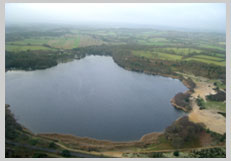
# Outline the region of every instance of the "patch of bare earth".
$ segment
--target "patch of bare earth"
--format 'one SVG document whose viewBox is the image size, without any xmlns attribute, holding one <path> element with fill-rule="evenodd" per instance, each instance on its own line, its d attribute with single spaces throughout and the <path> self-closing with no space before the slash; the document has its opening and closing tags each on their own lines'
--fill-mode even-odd
<svg viewBox="0 0 231 161">
<path fill-rule="evenodd" d="M 216 112 L 218 111 L 212 110 L 206 110 L 208 109 L 202 110 L 201 111 L 196 102 L 196 98 L 200 96 L 202 98 L 205 100 L 206 96 L 210 94 L 216 94 L 216 91 L 212 89 L 215 88 L 212 83 L 208 83 L 203 80 L 204 81 L 200 81 L 196 82 L 197 87 L 194 89 L 194 93 L 192 95 L 192 110 L 189 114 L 189 120 L 196 123 L 203 123 L 206 127 L 212 131 L 216 132 L 220 134 L 224 134 L 226 131 L 226 122 L 225 117 L 224 117 Z"/>
<path fill-rule="evenodd" d="M 193 92 L 192 97 L 197 98 L 199 96 L 205 100 L 206 100 L 206 96 L 212 94 L 216 94 L 216 91 L 212 89 L 216 87 L 211 83 L 209 83 L 202 81 L 198 81 L 200 82 L 196 82 L 196 88 L 194 90 L 194 94 Z"/>
</svg>

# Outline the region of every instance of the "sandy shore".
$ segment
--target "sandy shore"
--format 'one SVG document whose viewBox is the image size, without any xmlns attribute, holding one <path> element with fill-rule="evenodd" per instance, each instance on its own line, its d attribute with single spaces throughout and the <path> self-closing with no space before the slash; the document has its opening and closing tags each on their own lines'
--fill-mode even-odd
<svg viewBox="0 0 231 161">
<path fill-rule="evenodd" d="M 206 80 L 204 80 L 196 82 L 196 88 L 194 89 L 194 93 L 190 96 L 192 96 L 191 100 L 192 104 L 192 110 L 189 114 L 189 120 L 196 123 L 203 123 L 206 127 L 206 128 L 210 129 L 210 130 L 220 134 L 224 134 L 226 131 L 226 121 L 225 117 L 217 113 L 217 111 L 213 110 L 206 110 L 208 109 L 200 110 L 200 109 L 196 102 L 196 98 L 200 96 L 202 98 L 205 100 L 206 96 L 212 94 L 216 94 L 216 91 L 212 89 L 214 89 L 215 88 L 213 84 L 211 83 L 206 82 Z"/>
</svg>

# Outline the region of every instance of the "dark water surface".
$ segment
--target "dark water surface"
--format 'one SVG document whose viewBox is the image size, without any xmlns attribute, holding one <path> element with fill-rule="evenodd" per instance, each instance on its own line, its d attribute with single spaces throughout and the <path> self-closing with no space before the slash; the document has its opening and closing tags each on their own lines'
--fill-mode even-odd
<svg viewBox="0 0 231 161">
<path fill-rule="evenodd" d="M 128 71 L 116 65 L 111 57 L 99 56 L 88 56 L 80 60 L 77 60 L 44 70 L 30 71 L 8 71 L 6 74 L 6 103 L 11 105 L 11 109 L 18 121 L 35 133 L 41 133 L 50 132 L 63 133 L 117 141 L 137 140 L 143 135 L 150 132 L 162 131 L 180 116 L 184 113 L 172 107 L 169 100 L 177 93 L 188 90 L 179 80 L 160 76 L 153 76 L 145 74 Z"/>
</svg>

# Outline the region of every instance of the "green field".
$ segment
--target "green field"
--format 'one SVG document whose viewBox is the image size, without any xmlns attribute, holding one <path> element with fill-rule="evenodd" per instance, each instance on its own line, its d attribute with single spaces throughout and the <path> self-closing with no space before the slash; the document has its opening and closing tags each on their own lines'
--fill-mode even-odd
<svg viewBox="0 0 231 161">
<path fill-rule="evenodd" d="M 6 50 L 9 51 L 14 51 L 16 52 L 30 50 L 52 50 L 50 49 L 52 48 L 57 49 L 73 49 L 73 48 L 89 46 L 94 45 L 100 45 L 104 43 L 102 40 L 99 40 L 92 37 L 93 36 L 74 34 L 76 35 L 65 35 L 58 37 L 49 37 L 41 36 L 43 37 L 34 38 L 24 39 L 20 41 L 10 41 L 6 42 Z M 48 48 L 43 46 L 44 44 L 47 45 L 49 45 L 51 48 L 49 49 Z"/>
<path fill-rule="evenodd" d="M 21 36 L 20 33 L 10 33 L 10 40 L 7 33 L 6 38 L 6 51 L 18 52 L 23 51 L 46 50 L 50 51 L 63 50 L 70 50 L 75 48 L 79 48 L 91 46 L 110 45 L 124 45 L 141 46 L 143 49 L 136 49 L 131 51 L 135 56 L 144 57 L 150 59 L 157 59 L 173 61 L 194 61 L 221 66 L 225 66 L 225 36 L 215 34 L 189 33 L 174 31 L 163 31 L 151 29 L 113 29 L 61 29 L 53 31 L 47 31 L 47 34 L 41 31 L 37 31 L 36 34 L 32 32 L 23 33 Z"/>
<path fill-rule="evenodd" d="M 196 57 L 194 58 L 205 59 L 215 61 L 226 61 L 222 58 L 213 56 L 201 55 L 197 55 L 193 57 Z"/>
<path fill-rule="evenodd" d="M 214 49 L 223 50 L 225 51 L 225 48 L 223 47 L 218 46 L 214 45 L 216 46 L 212 45 L 203 44 L 199 45 L 204 48 L 210 48 Z M 218 42 L 218 44 L 225 43 L 223 42 Z"/>
<path fill-rule="evenodd" d="M 10 51 L 17 52 L 22 51 L 37 50 L 47 50 L 56 51 L 56 49 L 52 48 L 44 47 L 46 46 L 36 45 L 6 45 L 6 51 Z"/>
<path fill-rule="evenodd" d="M 154 52 L 146 51 L 132 51 L 133 54 L 137 56 L 153 59 L 174 60 L 181 60 L 184 58 L 180 55 L 186 55 L 191 52 L 198 52 L 198 54 L 200 50 L 195 49 L 195 50 L 188 48 L 178 48 L 180 49 L 174 48 L 167 48 L 166 50 L 165 48 L 162 52 L 158 52 L 158 49 L 155 53 L 155 49 L 151 50 Z M 223 58 L 214 56 L 203 55 L 197 54 L 199 55 L 194 55 L 188 58 L 187 58 L 183 60 L 192 61 L 197 61 L 210 64 L 210 63 L 213 64 L 220 66 L 226 66 L 225 61 Z M 167 51 L 165 52 L 170 52 L 168 51 L 174 52 L 174 54 L 164 53 L 165 50 Z"/>
<path fill-rule="evenodd" d="M 157 53 L 146 51 L 132 51 L 133 54 L 137 56 L 148 58 L 155 59 L 171 60 L 181 60 L 182 57 L 177 55 L 173 55 L 165 53 L 159 53 L 161 52 Z"/>
<path fill-rule="evenodd" d="M 163 50 L 172 51 L 176 53 L 176 54 L 183 55 L 187 55 L 187 54 L 195 52 L 196 53 L 200 53 L 201 51 L 202 50 L 191 48 L 166 48 Z"/>
<path fill-rule="evenodd" d="M 205 63 L 218 65 L 219 66 L 225 66 L 226 65 L 224 60 L 223 62 L 222 60 L 222 62 L 209 59 L 195 57 L 191 57 L 184 60 L 190 61 L 191 61 L 191 60 Z M 215 57 L 214 58 L 215 60 Z"/>
<path fill-rule="evenodd" d="M 210 101 L 206 101 L 205 104 L 205 108 L 208 109 L 212 109 L 217 110 L 221 112 L 224 112 L 225 114 L 226 110 L 226 104 L 224 102 Z"/>
</svg>

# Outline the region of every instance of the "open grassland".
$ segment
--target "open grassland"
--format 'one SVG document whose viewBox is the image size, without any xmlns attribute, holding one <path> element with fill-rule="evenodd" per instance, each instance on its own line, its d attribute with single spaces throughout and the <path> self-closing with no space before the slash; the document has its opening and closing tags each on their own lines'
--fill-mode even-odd
<svg viewBox="0 0 231 161">
<path fill-rule="evenodd" d="M 78 47 L 83 47 L 95 45 L 100 45 L 104 44 L 104 41 L 91 37 L 93 36 L 85 35 L 81 35 L 80 38 L 78 45 Z"/>
<path fill-rule="evenodd" d="M 201 55 L 197 55 L 193 57 L 203 59 L 205 59 L 213 61 L 226 61 L 222 58 L 217 57 L 213 56 Z"/>
<path fill-rule="evenodd" d="M 213 64 L 220 66 L 225 66 L 225 64 L 226 66 L 225 61 L 220 61 L 214 60 L 203 58 L 198 57 L 194 56 L 196 57 L 191 57 L 184 60 L 191 61 L 193 61 L 191 60 L 196 61 L 204 63 Z M 215 56 L 214 59 L 216 59 Z"/>
<path fill-rule="evenodd" d="M 168 54 L 166 53 L 162 53 L 158 52 L 158 53 L 147 51 L 133 51 L 132 53 L 137 56 L 148 58 L 153 59 L 157 59 L 172 60 L 181 60 L 182 57 L 177 55 Z"/>
<path fill-rule="evenodd" d="M 48 41 L 48 45 L 55 48 L 64 49 L 70 49 L 78 47 L 77 45 L 78 45 L 78 41 L 79 39 L 78 37 L 64 36 L 62 37 L 61 37 L 57 39 L 52 39 Z M 77 40 L 77 43 L 76 42 Z"/>
<path fill-rule="evenodd" d="M 210 101 L 206 101 L 205 104 L 205 108 L 207 109 L 211 109 L 216 110 L 220 112 L 224 112 L 225 114 L 226 110 L 226 103 L 224 102 Z"/>
<path fill-rule="evenodd" d="M 29 44 L 34 45 L 40 45 L 47 44 L 50 38 L 51 37 L 47 37 L 43 36 L 45 37 L 34 38 L 30 38 L 18 41 L 7 42 L 7 44 L 23 45 L 31 45 Z"/>
<path fill-rule="evenodd" d="M 176 53 L 174 54 L 183 55 L 187 55 L 187 54 L 195 52 L 196 53 L 200 53 L 202 50 L 191 48 L 165 48 L 164 50 L 170 51 Z"/>
<path fill-rule="evenodd" d="M 143 45 L 148 45 L 163 46 L 168 44 L 170 43 L 166 40 L 163 40 L 159 38 L 153 38 L 147 39 L 149 38 L 143 39 L 138 38 L 137 43 Z"/>
<path fill-rule="evenodd" d="M 182 60 L 191 61 L 196 61 L 209 64 L 214 64 L 220 66 L 225 66 L 225 59 L 220 57 L 204 55 L 199 54 L 199 50 L 195 50 L 189 51 L 192 49 L 187 49 L 179 48 L 181 49 L 172 48 L 168 48 L 166 49 L 165 49 L 160 52 L 157 50 L 156 52 L 154 48 L 152 51 L 153 52 L 147 51 L 138 50 L 140 51 L 132 51 L 132 54 L 137 55 L 135 56 L 143 57 L 151 59 L 155 59 L 170 60 L 174 61 L 178 60 L 178 61 Z M 198 54 L 190 56 L 191 57 L 184 58 L 180 55 L 186 55 L 192 52 L 198 52 Z M 168 52 L 170 51 L 171 53 Z M 166 50 L 166 54 L 165 52 Z M 171 54 L 172 53 L 174 54 Z"/>
<path fill-rule="evenodd" d="M 199 45 L 204 48 L 209 48 L 221 50 L 225 51 L 225 47 L 221 47 L 220 45 L 212 45 L 204 44 Z M 218 42 L 218 44 L 224 43 L 223 44 L 226 42 Z"/>
<path fill-rule="evenodd" d="M 30 38 L 16 41 L 10 41 L 6 42 L 6 50 L 9 51 L 13 51 L 17 52 L 29 50 L 43 50 L 62 49 L 70 49 L 95 45 L 100 45 L 106 42 L 103 41 L 101 40 L 88 35 L 76 34 L 71 35 L 67 34 L 68 35 L 63 35 L 58 37 L 44 36 L 34 38 Z"/>
</svg>

